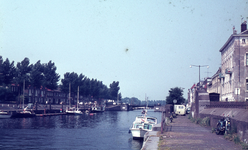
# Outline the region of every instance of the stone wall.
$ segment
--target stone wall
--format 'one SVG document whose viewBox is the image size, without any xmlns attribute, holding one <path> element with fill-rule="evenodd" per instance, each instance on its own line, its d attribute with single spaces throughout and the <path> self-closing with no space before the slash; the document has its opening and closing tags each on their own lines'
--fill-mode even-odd
<svg viewBox="0 0 248 150">
<path fill-rule="evenodd" d="M 210 119 L 210 126 L 216 128 L 217 121 L 224 117 L 228 116 L 230 118 L 231 124 L 231 128 L 237 130 L 237 133 L 240 139 L 243 141 L 246 139 L 247 142 L 248 138 L 248 109 L 229 108 L 207 108 L 209 109 L 205 109 L 200 112 L 199 118 L 209 117 Z"/>
</svg>

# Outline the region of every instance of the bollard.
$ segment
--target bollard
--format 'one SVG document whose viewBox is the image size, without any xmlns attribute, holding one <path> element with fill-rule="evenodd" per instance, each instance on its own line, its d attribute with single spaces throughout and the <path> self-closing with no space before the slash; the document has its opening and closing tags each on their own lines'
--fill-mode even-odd
<svg viewBox="0 0 248 150">
<path fill-rule="evenodd" d="M 164 112 L 162 110 L 162 114 L 161 117 L 162 115 L 161 122 L 161 134 L 163 134 L 163 130 L 164 118 Z"/>
</svg>

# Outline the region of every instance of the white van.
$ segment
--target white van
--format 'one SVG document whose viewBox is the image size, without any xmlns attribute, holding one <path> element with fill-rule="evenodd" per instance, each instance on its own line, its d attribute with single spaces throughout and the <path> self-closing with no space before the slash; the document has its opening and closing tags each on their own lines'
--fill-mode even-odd
<svg viewBox="0 0 248 150">
<path fill-rule="evenodd" d="M 186 113 L 186 107 L 183 105 L 174 105 L 174 110 L 175 114 L 180 115 L 185 115 Z"/>
</svg>

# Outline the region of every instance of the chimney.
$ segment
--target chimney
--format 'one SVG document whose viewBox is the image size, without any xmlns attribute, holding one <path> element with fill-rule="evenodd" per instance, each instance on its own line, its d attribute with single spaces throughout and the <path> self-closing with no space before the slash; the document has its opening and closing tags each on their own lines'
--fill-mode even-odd
<svg viewBox="0 0 248 150">
<path fill-rule="evenodd" d="M 241 25 L 241 32 L 245 31 L 246 29 L 247 31 L 247 25 L 245 20 Z"/>
<path fill-rule="evenodd" d="M 235 30 L 235 26 L 233 26 L 233 34 L 237 34 L 237 31 Z"/>
</svg>

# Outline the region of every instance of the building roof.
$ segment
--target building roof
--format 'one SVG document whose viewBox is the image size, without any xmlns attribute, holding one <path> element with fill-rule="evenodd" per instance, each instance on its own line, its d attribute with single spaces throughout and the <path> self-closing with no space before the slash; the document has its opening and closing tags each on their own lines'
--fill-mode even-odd
<svg viewBox="0 0 248 150">
<path fill-rule="evenodd" d="M 248 30 L 246 30 L 238 34 L 232 34 L 227 41 L 222 47 L 219 51 L 222 52 L 232 40 L 234 37 L 248 37 Z"/>
</svg>

